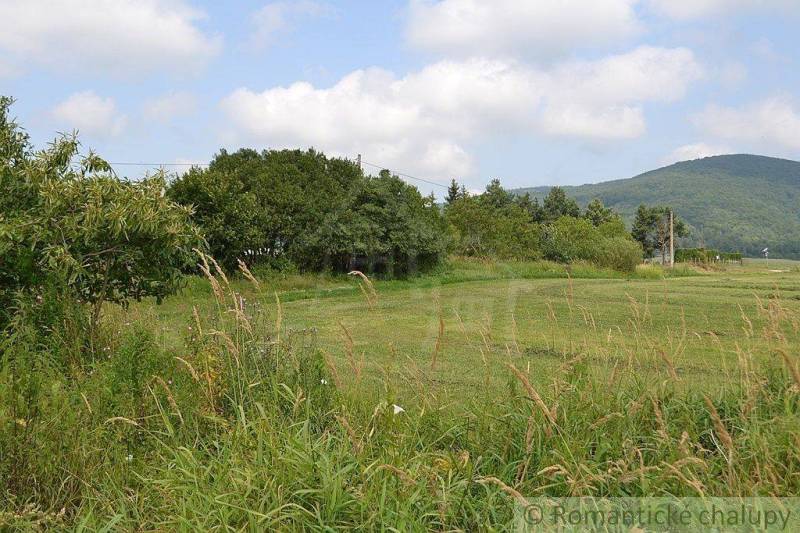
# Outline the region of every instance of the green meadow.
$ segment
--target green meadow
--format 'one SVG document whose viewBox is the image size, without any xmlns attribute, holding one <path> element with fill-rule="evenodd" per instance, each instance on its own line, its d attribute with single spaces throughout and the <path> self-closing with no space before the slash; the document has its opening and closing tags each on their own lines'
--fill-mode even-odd
<svg viewBox="0 0 800 533">
<path fill-rule="evenodd" d="M 748 349 L 756 359 L 770 359 L 770 346 L 761 342 L 765 318 L 756 311 L 774 298 L 794 313 L 800 306 L 800 262 L 749 260 L 743 265 L 731 265 L 721 270 L 703 271 L 680 266 L 674 272 L 644 265 L 630 275 L 578 265 L 569 268 L 551 263 L 520 263 L 454 259 L 438 272 L 406 280 L 372 281 L 376 295 L 372 299 L 361 291 L 362 281 L 357 276 L 263 275 L 258 288 L 242 278 L 231 282 L 245 301 L 245 309 L 274 324 L 280 302 L 281 324 L 287 335 L 301 336 L 326 353 L 342 372 L 344 386 L 376 393 L 388 383 L 416 399 L 412 385 L 423 385 L 427 395 L 454 400 L 477 389 L 498 394 L 508 381 L 507 362 L 528 367 L 534 380 L 544 384 L 565 360 L 580 356 L 600 381 L 615 372 L 654 382 L 668 377 L 671 364 L 684 387 L 700 384 L 724 387 L 736 371 L 742 349 Z M 151 301 L 132 307 L 129 316 L 151 320 L 159 329 L 165 346 L 178 346 L 194 309 L 202 314 L 213 311 L 216 305 L 210 286 L 204 278 L 194 278 L 182 295 L 156 307 Z"/>
<path fill-rule="evenodd" d="M 94 361 L 71 365 L 69 337 L 49 338 L 33 352 L 37 336 L 21 328 L 9 349 L 18 374 L 0 394 L 14 425 L 4 439 L 6 499 L 0 522 L 14 530 L 69 529 L 82 531 L 303 530 L 513 530 L 515 513 L 534 496 L 788 496 L 800 494 L 800 414 L 798 356 L 800 273 L 797 263 L 752 261 L 713 270 L 643 266 L 626 275 L 584 266 L 452 259 L 438 271 L 402 280 L 371 280 L 358 276 L 316 276 L 262 272 L 227 278 L 209 264 L 206 278 L 193 277 L 182 292 L 158 305 L 151 301 L 105 310 Z M 67 365 L 54 368 L 25 354 L 52 353 Z"/>
</svg>

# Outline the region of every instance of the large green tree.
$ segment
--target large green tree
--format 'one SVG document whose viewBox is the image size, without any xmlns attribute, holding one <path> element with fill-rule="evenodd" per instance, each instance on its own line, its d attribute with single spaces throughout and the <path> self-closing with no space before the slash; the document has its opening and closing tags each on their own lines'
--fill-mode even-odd
<svg viewBox="0 0 800 533">
<path fill-rule="evenodd" d="M 355 163 L 344 159 L 330 158 L 313 150 L 258 151 L 243 149 L 234 153 L 220 152 L 206 170 L 195 169 L 176 180 L 169 190 L 170 197 L 183 204 L 193 206 L 197 223 L 203 228 L 212 254 L 228 268 L 235 268 L 238 261 L 277 263 L 288 261 L 305 270 L 346 270 L 354 265 L 398 273 L 437 262 L 445 249 L 446 236 L 440 211 L 431 200 L 421 196 L 418 190 L 384 170 L 379 177 L 366 177 Z"/>
</svg>

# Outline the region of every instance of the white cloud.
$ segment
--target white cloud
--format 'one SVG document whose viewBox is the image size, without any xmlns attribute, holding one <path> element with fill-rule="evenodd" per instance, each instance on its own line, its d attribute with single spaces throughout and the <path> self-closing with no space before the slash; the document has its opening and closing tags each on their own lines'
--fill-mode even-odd
<svg viewBox="0 0 800 533">
<path fill-rule="evenodd" d="M 287 30 L 299 19 L 305 17 L 313 17 L 328 14 L 333 10 L 328 5 L 311 0 L 301 0 L 297 1 L 279 1 L 268 3 L 251 15 L 251 20 L 254 30 L 249 39 L 250 46 L 257 49 L 262 48 L 270 44 L 278 34 Z"/>
<path fill-rule="evenodd" d="M 219 38 L 206 35 L 195 24 L 204 15 L 181 0 L 27 0 L 23 2 L 3 0 L 0 4 L 0 18 L 3 22 L 3 29 L 0 33 L 0 52 L 21 65 L 35 63 L 58 69 L 94 71 L 124 76 L 157 70 L 188 72 L 197 70 L 218 52 L 221 43 Z"/>
<path fill-rule="evenodd" d="M 641 28 L 634 9 L 636 0 L 499 0 L 411 0 L 407 33 L 408 40 L 416 47 L 453 56 L 490 55 L 521 55 L 543 57 L 559 55 L 577 48 L 614 43 L 637 34 Z"/>
<path fill-rule="evenodd" d="M 379 69 L 353 71 L 330 88 L 318 88 L 303 82 L 256 92 L 242 87 L 225 98 L 221 104 L 237 137 L 230 142 L 252 142 L 273 147 L 313 146 L 331 153 L 353 156 L 361 152 L 366 160 L 442 179 L 470 174 L 474 168 L 467 146 L 487 136 L 514 133 L 532 133 L 542 135 L 566 135 L 595 140 L 639 137 L 645 130 L 643 103 L 653 101 L 672 101 L 683 96 L 689 83 L 702 73 L 689 50 L 642 47 L 628 53 L 593 62 L 572 62 L 550 70 L 535 69 L 513 61 L 477 59 L 438 62 L 401 78 Z"/>
<path fill-rule="evenodd" d="M 143 110 L 144 117 L 148 119 L 165 123 L 169 122 L 175 118 L 190 115 L 196 111 L 197 105 L 197 99 L 193 94 L 185 92 L 171 92 L 144 103 Z"/>
<path fill-rule="evenodd" d="M 775 96 L 738 108 L 711 105 L 694 117 L 695 124 L 703 131 L 720 139 L 724 139 L 748 142 L 754 145 L 771 148 L 777 146 L 785 149 L 800 150 L 800 112 L 787 96 Z"/>
<path fill-rule="evenodd" d="M 729 147 L 721 145 L 711 145 L 701 142 L 678 147 L 661 161 L 665 164 L 671 164 L 677 162 L 697 159 L 719 155 L 731 154 L 732 150 Z"/>
<path fill-rule="evenodd" d="M 81 132 L 102 137 L 118 136 L 124 129 L 127 124 L 127 117 L 119 113 L 114 100 L 110 97 L 104 98 L 99 96 L 92 91 L 85 91 L 74 94 L 55 106 L 52 112 L 53 117 L 60 125 L 69 130 L 76 129 Z"/>
<path fill-rule="evenodd" d="M 689 84 L 702 76 L 703 72 L 690 50 L 683 48 L 668 49 L 644 46 L 627 53 L 613 56 L 595 62 L 572 62 L 556 68 L 551 76 L 548 101 L 544 111 L 543 126 L 546 131 L 553 134 L 602 139 L 626 139 L 635 138 L 643 134 L 646 128 L 641 102 L 671 102 L 683 97 Z"/>
<path fill-rule="evenodd" d="M 729 15 L 749 11 L 771 11 L 800 12 L 800 4 L 795 0 L 649 0 L 651 7 L 657 12 L 679 20 L 686 20 L 718 15 Z"/>
</svg>

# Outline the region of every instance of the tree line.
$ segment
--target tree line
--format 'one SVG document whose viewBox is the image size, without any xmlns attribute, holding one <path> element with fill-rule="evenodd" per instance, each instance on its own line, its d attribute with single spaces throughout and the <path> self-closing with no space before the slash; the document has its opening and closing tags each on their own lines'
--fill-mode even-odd
<svg viewBox="0 0 800 533">
<path fill-rule="evenodd" d="M 207 168 L 194 168 L 170 181 L 162 172 L 135 182 L 117 176 L 107 162 L 91 152 L 82 156 L 76 136 L 63 134 L 43 150 L 34 150 L 25 131 L 10 118 L 11 98 L 0 98 L 0 324 L 9 320 L 20 297 L 41 301 L 48 289 L 90 305 L 95 321 L 102 301 L 122 303 L 151 296 L 161 298 L 177 291 L 184 274 L 196 270 L 198 249 L 218 259 L 222 269 L 235 270 L 240 262 L 280 269 L 344 272 L 354 269 L 391 276 L 403 276 L 439 265 L 448 254 L 493 258 L 566 262 L 585 261 L 624 271 L 633 270 L 646 254 L 665 247 L 664 207 L 642 207 L 630 234 L 619 215 L 595 199 L 583 210 L 557 186 L 543 200 L 511 194 L 494 179 L 481 194 L 470 194 L 453 179 L 443 206 L 385 169 L 376 176 L 366 175 L 356 163 L 312 150 L 219 151 Z"/>
</svg>

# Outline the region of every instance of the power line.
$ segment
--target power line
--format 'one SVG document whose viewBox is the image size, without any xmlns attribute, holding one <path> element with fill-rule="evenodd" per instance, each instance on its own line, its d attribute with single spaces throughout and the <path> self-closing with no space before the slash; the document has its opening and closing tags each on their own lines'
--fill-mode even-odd
<svg viewBox="0 0 800 533">
<path fill-rule="evenodd" d="M 362 164 L 370 166 L 376 168 L 389 170 L 398 176 L 422 182 L 447 189 L 447 186 L 439 183 L 400 172 L 392 171 L 385 166 L 371 163 L 362 160 Z"/>
</svg>

